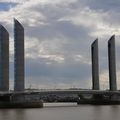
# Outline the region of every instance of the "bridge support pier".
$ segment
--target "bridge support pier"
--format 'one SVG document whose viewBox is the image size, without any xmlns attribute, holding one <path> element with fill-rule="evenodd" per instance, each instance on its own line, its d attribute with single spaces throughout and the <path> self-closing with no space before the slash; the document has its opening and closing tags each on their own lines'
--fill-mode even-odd
<svg viewBox="0 0 120 120">
<path fill-rule="evenodd" d="M 111 95 L 110 98 L 111 101 L 120 101 L 120 96 L 116 95 Z"/>
<path fill-rule="evenodd" d="M 98 39 L 97 39 L 92 43 L 91 47 L 91 51 L 92 65 L 92 85 L 93 83 L 92 88 L 94 90 L 99 90 L 99 63 L 98 50 Z"/>
<path fill-rule="evenodd" d="M 116 76 L 116 64 L 115 51 L 115 36 L 114 35 L 109 39 L 108 44 L 108 51 L 109 65 L 109 78 L 110 90 L 113 91 L 117 90 Z"/>
</svg>

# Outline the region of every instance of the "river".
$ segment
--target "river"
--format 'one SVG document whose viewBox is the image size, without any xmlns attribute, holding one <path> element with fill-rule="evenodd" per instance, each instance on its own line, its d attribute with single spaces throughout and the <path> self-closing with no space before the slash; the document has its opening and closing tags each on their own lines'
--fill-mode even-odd
<svg viewBox="0 0 120 120">
<path fill-rule="evenodd" d="M 52 104 L 45 104 L 45 106 L 44 108 L 30 109 L 0 109 L 0 120 L 120 120 L 120 105 L 115 105 L 107 106 L 109 105 L 104 106 L 100 106 L 84 105 L 78 105 L 74 103 L 70 104 L 71 103 L 60 103 L 54 104 L 54 103 Z"/>
</svg>

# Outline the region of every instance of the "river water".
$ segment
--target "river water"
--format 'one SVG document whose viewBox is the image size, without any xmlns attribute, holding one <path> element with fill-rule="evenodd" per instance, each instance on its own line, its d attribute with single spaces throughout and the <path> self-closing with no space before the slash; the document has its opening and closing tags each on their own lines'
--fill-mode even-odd
<svg viewBox="0 0 120 120">
<path fill-rule="evenodd" d="M 45 104 L 45 106 L 44 108 L 30 109 L 0 109 L 0 120 L 120 120 L 120 105 L 102 106 L 83 105 L 79 105 L 79 106 L 74 103 L 70 104 L 70 103 L 65 104 L 63 103 L 59 103 L 55 104 Z"/>
</svg>

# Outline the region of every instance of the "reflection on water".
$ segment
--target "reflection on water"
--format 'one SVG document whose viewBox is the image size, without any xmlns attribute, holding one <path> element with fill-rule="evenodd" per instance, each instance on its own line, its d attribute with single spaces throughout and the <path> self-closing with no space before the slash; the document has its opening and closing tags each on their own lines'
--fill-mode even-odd
<svg viewBox="0 0 120 120">
<path fill-rule="evenodd" d="M 0 109 L 0 120 L 26 120 L 26 113 L 25 115 L 26 111 L 23 109 Z"/>
<path fill-rule="evenodd" d="M 60 104 L 45 104 L 45 106 L 44 108 L 30 109 L 0 109 L 0 120 L 120 120 L 120 107 L 119 105 L 107 106 L 101 106 L 83 105 L 79 105 L 78 107 L 76 103 L 71 104 L 67 103 L 68 104 L 62 103 L 58 103 Z"/>
<path fill-rule="evenodd" d="M 44 108 L 48 108 L 51 107 L 49 108 L 56 107 L 77 107 L 78 106 L 77 103 L 44 103 Z"/>
</svg>

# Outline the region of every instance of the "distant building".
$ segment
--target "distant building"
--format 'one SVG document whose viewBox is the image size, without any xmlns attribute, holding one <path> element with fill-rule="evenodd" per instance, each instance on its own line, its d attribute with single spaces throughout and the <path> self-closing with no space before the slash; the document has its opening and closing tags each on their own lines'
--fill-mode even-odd
<svg viewBox="0 0 120 120">
<path fill-rule="evenodd" d="M 14 20 L 14 47 L 15 51 L 14 66 L 14 73 L 15 71 L 14 75 L 15 74 L 14 78 L 15 76 L 14 86 L 14 90 L 17 91 L 23 91 L 24 89 L 24 29 L 22 25 L 15 19 Z"/>
<path fill-rule="evenodd" d="M 1 25 L 0 26 L 0 91 L 8 91 L 9 89 L 9 34 L 7 30 Z"/>
</svg>

